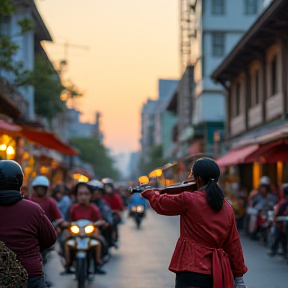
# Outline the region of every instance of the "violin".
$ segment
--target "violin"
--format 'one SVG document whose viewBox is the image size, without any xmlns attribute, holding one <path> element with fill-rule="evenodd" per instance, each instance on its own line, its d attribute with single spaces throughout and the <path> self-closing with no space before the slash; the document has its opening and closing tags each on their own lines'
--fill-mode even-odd
<svg viewBox="0 0 288 288">
<path fill-rule="evenodd" d="M 131 187 L 130 189 L 130 193 L 132 194 L 136 193 L 140 193 L 147 189 L 153 189 L 159 191 L 161 195 L 162 194 L 166 193 L 167 194 L 179 194 L 186 191 L 191 192 L 197 191 L 197 185 L 194 179 L 189 179 L 179 184 L 173 185 L 161 188 L 156 188 L 147 184 L 141 185 L 142 186 Z"/>
</svg>

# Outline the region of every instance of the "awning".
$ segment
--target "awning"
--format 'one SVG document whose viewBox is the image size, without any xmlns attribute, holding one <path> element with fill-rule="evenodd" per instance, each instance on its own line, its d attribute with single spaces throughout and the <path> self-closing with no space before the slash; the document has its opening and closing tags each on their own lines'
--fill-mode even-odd
<svg viewBox="0 0 288 288">
<path fill-rule="evenodd" d="M 249 146 L 242 148 L 230 150 L 227 154 L 217 160 L 218 165 L 221 167 L 234 165 L 241 164 L 247 162 L 246 160 L 251 154 L 259 149 L 259 145 L 252 145 L 250 146 Z"/>
<path fill-rule="evenodd" d="M 275 141 L 267 144 L 261 145 L 260 145 L 259 149 L 248 156 L 246 160 L 248 162 L 258 161 L 262 163 L 275 163 L 279 161 L 284 162 L 288 162 L 288 140 L 278 140 L 280 141 Z"/>
<path fill-rule="evenodd" d="M 58 138 L 56 134 L 49 132 L 40 131 L 32 129 L 23 129 L 21 132 L 22 135 L 30 141 L 36 144 L 40 145 L 49 149 L 52 149 L 64 154 L 71 155 L 78 155 L 79 151 L 71 147 L 69 144 L 65 143 Z"/>
<path fill-rule="evenodd" d="M 1 119 L 0 120 L 0 133 L 6 133 L 12 136 L 16 134 L 20 134 L 20 133 L 22 129 L 20 126 L 7 122 Z"/>
</svg>

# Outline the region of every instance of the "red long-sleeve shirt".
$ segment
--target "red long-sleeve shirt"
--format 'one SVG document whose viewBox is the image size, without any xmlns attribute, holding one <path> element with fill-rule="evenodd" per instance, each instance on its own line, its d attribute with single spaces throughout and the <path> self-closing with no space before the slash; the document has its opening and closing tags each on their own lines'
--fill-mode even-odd
<svg viewBox="0 0 288 288">
<path fill-rule="evenodd" d="M 110 207 L 112 211 L 122 211 L 123 209 L 123 204 L 121 198 L 118 194 L 114 193 L 110 195 L 109 194 L 105 194 L 104 196 L 104 200 L 107 202 Z"/>
<path fill-rule="evenodd" d="M 100 211 L 98 207 L 92 203 L 87 206 L 81 205 L 79 203 L 75 203 L 77 204 L 72 205 L 70 209 L 70 220 L 73 221 L 77 221 L 82 219 L 86 219 L 91 221 L 94 222 L 99 221 L 97 220 L 102 220 L 102 216 Z"/>
<path fill-rule="evenodd" d="M 40 254 L 40 250 L 49 249 L 56 241 L 56 233 L 52 224 L 39 205 L 28 200 L 23 199 L 10 206 L 0 206 L 0 240 L 4 242 L 6 246 L 16 253 L 18 259 L 26 270 L 29 276 L 30 277 L 43 275 L 42 262 L 42 258 Z"/>
<path fill-rule="evenodd" d="M 146 190 L 141 195 L 148 200 L 155 211 L 160 214 L 169 216 L 180 215 L 180 237 L 176 245 L 175 250 L 169 268 L 172 272 L 180 272 L 187 271 L 204 274 L 213 274 L 214 288 L 234 288 L 233 277 L 241 277 L 247 270 L 244 260 L 242 249 L 238 232 L 236 226 L 234 213 L 230 204 L 225 201 L 221 211 L 215 212 L 209 205 L 205 191 L 187 192 L 175 195 L 160 195 L 153 190 Z"/>
</svg>

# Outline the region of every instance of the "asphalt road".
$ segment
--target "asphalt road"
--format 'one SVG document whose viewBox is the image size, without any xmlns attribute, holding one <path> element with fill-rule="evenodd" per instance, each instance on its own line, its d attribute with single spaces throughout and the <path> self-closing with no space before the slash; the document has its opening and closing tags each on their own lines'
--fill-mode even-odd
<svg viewBox="0 0 288 288">
<path fill-rule="evenodd" d="M 150 210 L 146 218 L 143 222 L 141 229 L 137 230 L 135 225 L 131 219 L 125 219 L 126 223 L 120 227 L 120 245 L 119 250 L 112 250 L 112 259 L 103 267 L 107 271 L 107 275 L 96 275 L 95 280 L 89 284 L 89 288 L 174 288 L 174 274 L 167 270 L 179 233 L 179 222 L 178 217 L 168 217 L 160 216 Z M 245 281 L 248 288 L 283 288 L 288 287 L 288 266 L 280 256 L 271 259 L 267 254 L 267 249 L 260 243 L 251 241 L 243 236 L 242 241 L 245 258 L 249 271 L 245 276 Z M 57 254 L 53 252 L 45 268 L 48 279 L 53 282 L 55 288 L 72 288 L 77 286 L 73 275 L 60 276 L 59 274 L 63 269 Z"/>
</svg>

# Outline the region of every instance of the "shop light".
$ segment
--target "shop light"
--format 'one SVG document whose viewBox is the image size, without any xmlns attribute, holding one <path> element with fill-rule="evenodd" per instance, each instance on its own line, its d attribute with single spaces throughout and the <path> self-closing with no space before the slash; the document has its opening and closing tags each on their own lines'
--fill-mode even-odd
<svg viewBox="0 0 288 288">
<path fill-rule="evenodd" d="M 40 167 L 40 172 L 42 175 L 46 175 L 47 174 L 49 169 L 47 168 L 49 167 L 43 166 Z"/>
<path fill-rule="evenodd" d="M 88 182 L 89 180 L 90 179 L 86 176 L 81 174 L 76 173 L 78 174 L 74 174 L 73 177 L 74 179 L 80 182 Z"/>
<path fill-rule="evenodd" d="M 6 151 L 7 147 L 7 145 L 5 144 L 1 144 L 0 147 L 0 151 Z"/>
<path fill-rule="evenodd" d="M 15 150 L 12 146 L 8 146 L 6 152 L 8 156 L 11 156 L 15 154 Z"/>
</svg>

